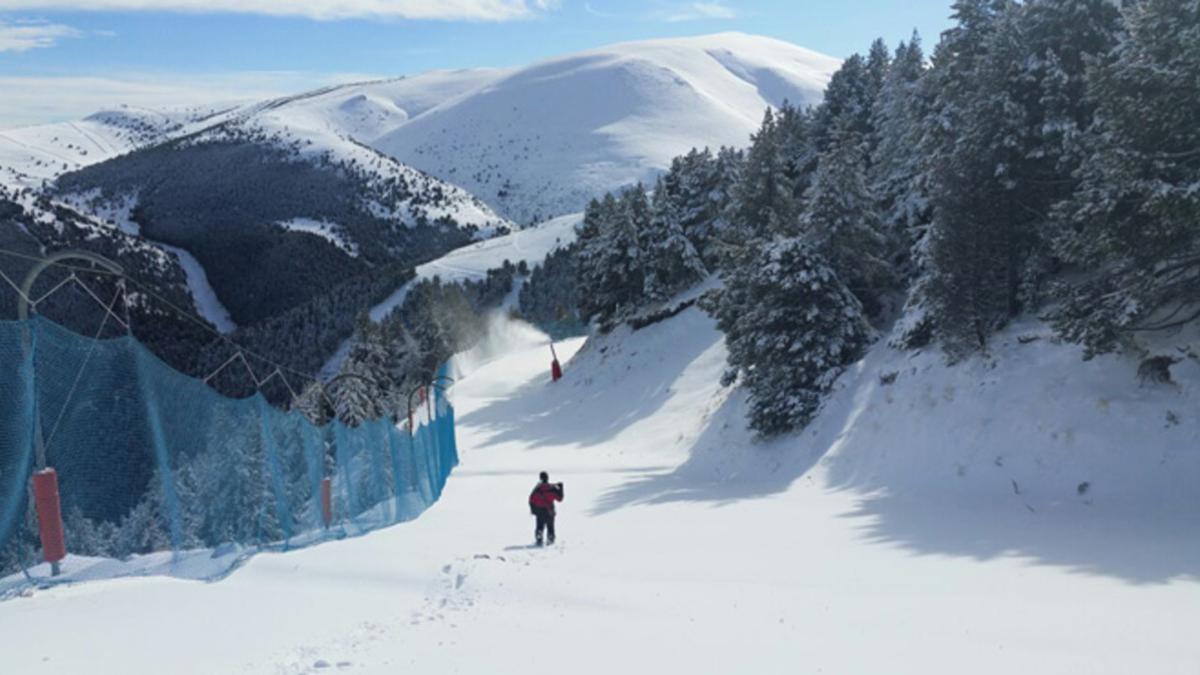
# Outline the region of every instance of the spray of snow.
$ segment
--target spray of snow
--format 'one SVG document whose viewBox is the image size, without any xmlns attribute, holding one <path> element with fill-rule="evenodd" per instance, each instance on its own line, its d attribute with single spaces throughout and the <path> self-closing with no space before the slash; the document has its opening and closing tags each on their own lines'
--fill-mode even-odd
<svg viewBox="0 0 1200 675">
<path fill-rule="evenodd" d="M 550 338 L 546 334 L 527 322 L 513 318 L 505 312 L 497 311 L 489 314 L 487 318 L 487 329 L 484 337 L 470 349 L 453 357 L 451 361 L 451 374 L 456 380 L 465 378 L 475 373 L 485 365 L 509 354 L 523 352 L 542 346 L 545 350 L 548 369 L 550 361 Z"/>
</svg>

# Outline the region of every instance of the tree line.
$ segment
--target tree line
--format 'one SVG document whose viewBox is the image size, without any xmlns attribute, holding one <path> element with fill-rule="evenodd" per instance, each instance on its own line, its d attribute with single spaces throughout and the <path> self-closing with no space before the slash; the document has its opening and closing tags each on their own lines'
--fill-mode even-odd
<svg viewBox="0 0 1200 675">
<path fill-rule="evenodd" d="M 991 336 L 1017 316 L 1036 312 L 1089 356 L 1132 346 L 1147 331 L 1170 330 L 1200 318 L 1200 1 L 1134 0 L 1119 6 L 1106 0 L 960 0 L 953 5 L 953 22 L 927 60 L 918 35 L 891 50 L 877 39 L 865 55 L 852 56 L 833 74 L 821 105 L 803 109 L 786 103 L 768 112 L 747 149 L 695 150 L 677 159 L 653 186 L 636 185 L 589 203 L 574 252 L 579 313 L 608 329 L 715 275 L 722 283 L 701 301 L 725 335 L 729 353 L 728 383 L 740 379 L 750 391 L 750 425 L 765 437 L 799 428 L 809 421 L 838 374 L 886 330 L 895 346 L 909 349 L 935 343 L 954 359 L 987 349 Z"/>
</svg>

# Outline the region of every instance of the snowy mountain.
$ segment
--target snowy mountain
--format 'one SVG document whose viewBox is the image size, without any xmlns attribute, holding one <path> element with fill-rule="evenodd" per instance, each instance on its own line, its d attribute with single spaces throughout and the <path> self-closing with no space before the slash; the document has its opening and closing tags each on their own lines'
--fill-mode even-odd
<svg viewBox="0 0 1200 675">
<path fill-rule="evenodd" d="M 415 77 L 338 86 L 262 102 L 163 112 L 126 108 L 102 112 L 80 121 L 0 132 L 0 185 L 49 193 L 56 202 L 174 255 L 186 271 L 197 313 L 223 331 L 268 318 L 308 300 L 336 281 L 367 274 L 380 265 L 417 263 L 477 238 L 486 238 L 511 226 L 472 195 L 371 150 L 364 142 L 496 75 L 494 70 L 432 72 Z"/>
<path fill-rule="evenodd" d="M 407 118 L 407 108 L 420 112 L 437 93 L 468 85 L 478 74 L 431 74 L 427 87 L 402 80 L 336 88 L 226 111 L 204 121 L 205 125 L 167 134 L 167 139 L 57 177 L 52 189 L 55 198 L 90 214 L 120 214 L 113 222 L 144 237 L 194 256 L 235 324 L 248 324 L 273 316 L 313 297 L 330 280 L 366 273 L 380 264 L 417 264 L 467 242 L 509 230 L 512 225 L 464 190 L 413 169 L 364 145 L 352 134 L 389 127 Z"/>
<path fill-rule="evenodd" d="M 778 40 L 735 33 L 699 37 L 627 43 L 552 59 L 496 77 L 493 81 L 439 105 L 375 141 L 372 145 L 405 163 L 466 188 L 515 222 L 526 223 L 581 210 L 589 198 L 638 181 L 648 181 L 669 164 L 670 160 L 694 147 L 743 146 L 761 121 L 765 108 L 787 101 L 804 105 L 817 103 L 838 60 Z"/>
<path fill-rule="evenodd" d="M 294 129 L 296 133 L 331 134 L 365 144 L 440 103 L 497 77 L 502 71 L 489 69 L 433 71 L 416 76 L 327 87 L 296 95 L 261 101 L 229 103 L 178 109 L 153 109 L 125 106 L 101 111 L 77 121 L 0 130 L 0 184 L 13 188 L 34 187 L 65 173 L 144 147 L 227 125 L 268 127 L 275 130 Z"/>
</svg>

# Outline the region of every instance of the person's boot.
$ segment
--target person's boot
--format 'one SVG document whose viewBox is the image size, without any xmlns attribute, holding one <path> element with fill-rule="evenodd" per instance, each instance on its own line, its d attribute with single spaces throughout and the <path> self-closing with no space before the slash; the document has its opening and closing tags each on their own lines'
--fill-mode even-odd
<svg viewBox="0 0 1200 675">
<path fill-rule="evenodd" d="M 535 543 L 537 547 L 542 547 L 543 545 L 543 540 L 541 536 L 539 534 L 536 538 L 536 539 Z"/>
</svg>

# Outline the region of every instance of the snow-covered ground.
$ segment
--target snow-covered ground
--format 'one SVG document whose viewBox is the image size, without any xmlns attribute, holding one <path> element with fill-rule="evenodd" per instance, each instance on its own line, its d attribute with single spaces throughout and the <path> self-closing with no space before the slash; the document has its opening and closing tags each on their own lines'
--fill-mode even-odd
<svg viewBox="0 0 1200 675">
<path fill-rule="evenodd" d="M 222 582 L 202 583 L 166 578 L 120 579 L 56 588 L 0 604 L 0 648 L 6 672 L 518 673 L 540 666 L 577 673 L 647 672 L 1012 673 L 1196 673 L 1200 666 L 1195 627 L 1200 624 L 1200 420 L 1196 419 L 1200 365 L 1176 365 L 1177 386 L 1138 387 L 1132 365 L 1112 356 L 1081 363 L 1077 348 L 1053 344 L 1034 323 L 1001 334 L 991 355 L 948 367 L 938 353 L 898 353 L 881 344 L 842 378 L 819 419 L 803 434 L 766 444 L 753 444 L 743 427 L 743 394 L 717 386 L 725 351 L 709 319 L 695 309 L 643 330 L 559 345 L 559 356 L 571 356 L 565 380 L 551 384 L 544 336 L 521 324 L 500 324 L 492 339 L 461 360 L 455 395 L 461 462 L 439 502 L 415 522 L 291 553 L 259 555 Z M 543 468 L 567 485 L 556 547 L 534 550 L 525 497 Z"/>
<path fill-rule="evenodd" d="M 828 79 L 840 64 L 838 60 L 783 41 L 738 33 L 624 43 L 550 59 L 508 73 L 444 102 L 371 142 L 372 146 L 412 166 L 469 190 L 507 217 L 522 224 L 582 209 L 589 198 L 639 181 L 650 181 L 676 157 L 695 147 L 744 146 L 760 124 L 765 110 L 788 100 L 800 106 L 819 103 Z"/>
<path fill-rule="evenodd" d="M 413 282 L 438 277 L 444 282 L 451 283 L 466 280 L 485 280 L 489 270 L 500 268 L 505 260 L 515 265 L 524 262 L 531 268 L 540 264 L 550 253 L 573 242 L 577 234 L 576 229 L 582 221 L 582 213 L 576 213 L 552 219 L 541 224 L 459 248 L 442 257 L 417 267 L 414 280 L 399 289 L 382 302 L 371 309 L 370 316 L 373 321 L 379 322 L 403 303 Z"/>
<path fill-rule="evenodd" d="M 77 121 L 0 130 L 0 185 L 19 188 L 40 186 L 43 181 L 52 180 L 63 173 L 112 158 L 141 146 L 185 132 L 192 125 L 201 124 L 219 111 L 221 106 L 150 110 L 123 106 L 117 109 L 101 111 Z"/>
<path fill-rule="evenodd" d="M 462 247 L 428 263 L 418 266 L 414 278 L 397 289 L 383 301 L 369 310 L 371 321 L 379 322 L 402 305 L 413 285 L 418 282 L 436 277 L 447 283 L 485 279 L 488 271 L 502 266 L 505 259 L 515 265 L 524 262 L 532 269 L 558 248 L 570 245 L 576 238 L 578 225 L 582 222 L 583 214 L 577 213 L 552 219 L 543 223 Z M 352 348 L 352 338 L 344 340 L 320 370 L 320 377 L 328 379 L 336 375 Z"/>
</svg>

